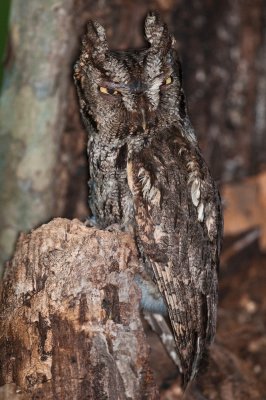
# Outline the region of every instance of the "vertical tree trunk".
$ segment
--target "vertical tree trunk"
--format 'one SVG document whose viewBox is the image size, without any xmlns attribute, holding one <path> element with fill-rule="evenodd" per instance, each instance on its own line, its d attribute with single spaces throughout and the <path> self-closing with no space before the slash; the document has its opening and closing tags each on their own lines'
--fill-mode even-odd
<svg viewBox="0 0 266 400">
<path fill-rule="evenodd" d="M 8 57 L 5 70 L 3 88 L 0 100 L 0 138 L 1 142 L 0 151 L 0 262 L 9 257 L 12 251 L 18 232 L 28 230 L 52 217 L 55 205 L 54 183 L 61 136 L 64 125 L 64 120 L 66 105 L 66 93 L 70 60 L 73 56 L 74 42 L 69 34 L 71 30 L 72 19 L 71 15 L 75 1 L 67 0 L 60 4 L 55 0 L 37 1 L 27 0 L 22 2 L 16 1 L 12 3 L 8 52 Z"/>
</svg>

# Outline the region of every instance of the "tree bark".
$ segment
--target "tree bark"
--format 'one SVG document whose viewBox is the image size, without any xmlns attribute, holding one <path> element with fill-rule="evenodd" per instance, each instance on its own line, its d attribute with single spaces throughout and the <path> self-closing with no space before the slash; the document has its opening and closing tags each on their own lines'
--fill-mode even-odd
<svg viewBox="0 0 266 400">
<path fill-rule="evenodd" d="M 139 292 L 133 281 L 134 273 L 138 267 L 138 260 L 135 245 L 129 235 L 122 233 L 112 233 L 88 228 L 76 220 L 56 219 L 27 235 L 21 235 L 17 245 L 15 255 L 7 267 L 1 289 L 0 324 L 0 385 L 6 385 L 0 394 L 2 400 L 4 391 L 12 391 L 26 399 L 114 399 L 159 399 L 158 395 L 148 363 L 148 348 L 139 313 Z M 10 400 L 16 397 L 5 397 Z"/>
<path fill-rule="evenodd" d="M 0 102 L 0 137 L 1 141 L 0 150 L 0 228 L 0 264 L 11 255 L 18 232 L 28 230 L 48 220 L 54 215 L 55 201 L 55 174 L 60 146 L 60 139 L 64 126 L 69 67 L 73 56 L 75 41 L 70 34 L 72 27 L 72 13 L 75 1 L 67 0 L 62 4 L 55 0 L 48 0 L 41 2 L 27 0 L 22 2 L 16 1 L 12 2 L 8 55 L 6 62 L 4 79 Z"/>
</svg>

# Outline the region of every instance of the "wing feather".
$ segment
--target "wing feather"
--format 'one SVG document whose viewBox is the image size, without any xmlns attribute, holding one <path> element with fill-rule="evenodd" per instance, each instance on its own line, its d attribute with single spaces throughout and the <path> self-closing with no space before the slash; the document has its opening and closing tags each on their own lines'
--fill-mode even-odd
<svg viewBox="0 0 266 400">
<path fill-rule="evenodd" d="M 180 359 L 181 369 L 185 385 L 194 377 L 198 370 L 203 353 L 212 340 L 215 332 L 216 320 L 217 292 L 217 272 L 219 260 L 220 242 L 222 223 L 219 195 L 208 169 L 198 150 L 190 148 L 177 140 L 168 141 L 164 139 L 155 141 L 151 147 L 144 150 L 133 157 L 130 162 L 130 186 L 133 197 L 137 232 L 145 258 L 148 260 L 155 278 L 168 306 L 170 318 L 177 346 L 177 353 Z M 161 153 L 166 156 L 162 160 Z"/>
</svg>

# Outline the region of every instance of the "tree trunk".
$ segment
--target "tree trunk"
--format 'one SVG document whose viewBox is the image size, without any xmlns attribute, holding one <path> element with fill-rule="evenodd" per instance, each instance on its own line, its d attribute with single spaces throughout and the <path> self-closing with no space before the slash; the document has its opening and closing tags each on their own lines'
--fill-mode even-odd
<svg viewBox="0 0 266 400">
<path fill-rule="evenodd" d="M 0 264 L 11 255 L 18 232 L 28 230 L 48 220 L 54 215 L 55 201 L 55 174 L 60 146 L 60 139 L 64 126 L 66 103 L 66 93 L 68 82 L 69 66 L 73 56 L 75 41 L 70 34 L 72 28 L 72 13 L 75 0 L 66 0 L 63 5 L 55 0 L 37 1 L 27 0 L 22 2 L 16 1 L 12 3 L 8 52 L 5 69 L 4 81 L 0 101 L 0 137 L 1 141 L 0 150 L 0 252 Z"/>
<path fill-rule="evenodd" d="M 27 235 L 21 235 L 13 258 L 7 268 L 1 290 L 0 385 L 6 385 L 2 391 L 12 391 L 31 399 L 114 399 L 159 399 L 148 364 L 148 349 L 139 313 L 139 292 L 133 281 L 134 273 L 138 267 L 137 252 L 133 241 L 128 234 L 106 232 L 88 228 L 76 220 L 57 219 Z"/>
</svg>

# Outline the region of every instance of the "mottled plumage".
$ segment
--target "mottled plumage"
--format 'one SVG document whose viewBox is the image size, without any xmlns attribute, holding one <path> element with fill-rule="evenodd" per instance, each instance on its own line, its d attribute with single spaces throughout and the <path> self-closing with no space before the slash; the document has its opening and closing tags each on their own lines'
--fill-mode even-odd
<svg viewBox="0 0 266 400">
<path fill-rule="evenodd" d="M 188 119 L 182 85 L 181 68 L 174 47 L 174 42 L 165 25 L 161 24 L 157 16 L 152 13 L 147 16 L 145 23 L 145 33 L 149 45 L 146 49 L 124 52 L 115 52 L 108 49 L 104 29 L 97 22 L 90 22 L 84 39 L 80 58 L 75 67 L 75 79 L 79 96 L 82 116 L 89 133 L 88 149 L 90 172 L 90 207 L 92 211 L 91 222 L 104 229 L 114 224 L 134 235 L 143 265 L 143 271 L 135 278 L 142 292 L 142 307 L 149 311 L 163 314 L 168 312 L 176 342 L 177 363 L 186 383 L 194 377 L 198 370 L 203 353 L 211 342 L 215 333 L 217 298 L 217 281 L 222 223 L 219 195 L 213 180 L 200 152 L 194 132 Z"/>
</svg>

